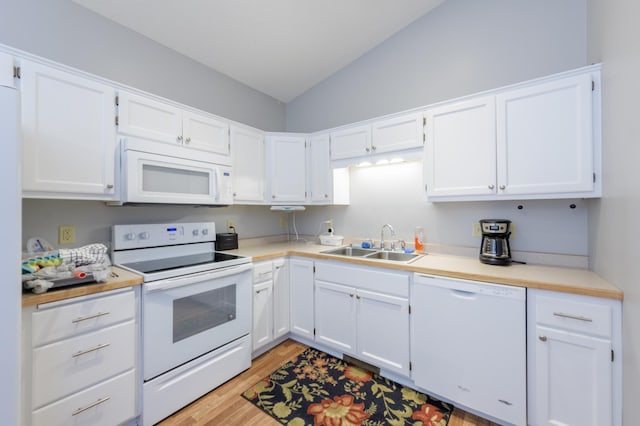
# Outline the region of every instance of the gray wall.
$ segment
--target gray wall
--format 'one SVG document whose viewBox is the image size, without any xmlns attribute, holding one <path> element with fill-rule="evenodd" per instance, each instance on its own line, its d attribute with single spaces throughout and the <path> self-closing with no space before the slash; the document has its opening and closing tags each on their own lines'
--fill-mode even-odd
<svg viewBox="0 0 640 426">
<path fill-rule="evenodd" d="M 592 269 L 624 291 L 623 320 L 623 349 L 624 401 L 623 420 L 625 425 L 640 424 L 640 406 L 637 402 L 637 397 L 640 393 L 640 291 L 640 268 L 638 242 L 640 238 L 640 229 L 637 225 L 640 208 L 640 169 L 637 162 L 640 157 L 640 145 L 637 138 L 640 133 L 640 123 L 637 118 L 640 87 L 637 80 L 640 73 L 640 58 L 637 41 L 640 37 L 640 28 L 636 20 L 640 15 L 640 3 L 623 0 L 589 0 L 589 60 L 602 61 L 604 170 L 602 199 L 591 203 L 589 214 L 590 246 Z"/>
<path fill-rule="evenodd" d="M 104 18 L 68 0 L 21 0 L 2 2 L 2 11 L 0 15 L 0 43 L 16 48 L 125 84 L 231 119 L 265 130 L 282 131 L 285 126 L 285 105 L 273 98 L 255 90 L 205 66 L 158 44 L 122 26 Z"/>
<path fill-rule="evenodd" d="M 287 131 L 314 131 L 408 109 L 561 71 L 586 65 L 586 0 L 541 0 L 537 1 L 489 0 L 448 0 L 431 12 L 327 79 L 287 104 Z"/>
</svg>

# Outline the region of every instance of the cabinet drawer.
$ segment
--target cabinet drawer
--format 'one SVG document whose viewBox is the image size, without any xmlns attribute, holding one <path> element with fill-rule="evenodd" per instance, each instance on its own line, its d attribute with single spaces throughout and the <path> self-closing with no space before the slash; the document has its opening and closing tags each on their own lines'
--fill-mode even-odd
<svg viewBox="0 0 640 426">
<path fill-rule="evenodd" d="M 59 340 L 75 336 L 134 318 L 135 314 L 135 299 L 133 290 L 106 296 L 102 296 L 54 307 L 41 309 L 33 313 L 32 332 L 32 346 L 36 347 Z"/>
<path fill-rule="evenodd" d="M 65 425 L 84 426 L 110 426 L 122 423 L 127 420 L 137 416 L 135 388 L 135 372 L 132 370 L 128 372 L 47 406 L 32 412 L 32 426 L 61 426 Z"/>
<path fill-rule="evenodd" d="M 254 264 L 253 271 L 253 282 L 256 283 L 271 280 L 273 277 L 272 262 L 265 262 L 261 263 Z"/>
<path fill-rule="evenodd" d="M 536 323 L 559 328 L 569 331 L 572 331 L 605 337 L 611 337 L 612 331 L 612 307 L 608 305 L 600 303 L 596 300 L 591 301 L 583 300 L 570 300 L 558 297 L 551 297 L 538 295 L 536 299 Z M 577 299 L 581 296 L 569 296 L 573 298 Z"/>
<path fill-rule="evenodd" d="M 135 355 L 135 325 L 134 320 L 81 336 L 54 343 L 33 350 L 32 372 L 32 408 L 38 408 L 66 396 L 134 367 Z"/>
</svg>

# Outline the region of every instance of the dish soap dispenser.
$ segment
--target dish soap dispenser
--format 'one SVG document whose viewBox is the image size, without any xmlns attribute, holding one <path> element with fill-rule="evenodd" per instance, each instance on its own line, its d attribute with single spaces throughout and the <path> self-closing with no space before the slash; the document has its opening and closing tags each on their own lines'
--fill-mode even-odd
<svg viewBox="0 0 640 426">
<path fill-rule="evenodd" d="M 418 253 L 423 253 L 424 251 L 424 246 L 425 240 L 423 227 L 418 226 L 415 228 L 414 235 L 414 243 L 415 251 Z"/>
</svg>

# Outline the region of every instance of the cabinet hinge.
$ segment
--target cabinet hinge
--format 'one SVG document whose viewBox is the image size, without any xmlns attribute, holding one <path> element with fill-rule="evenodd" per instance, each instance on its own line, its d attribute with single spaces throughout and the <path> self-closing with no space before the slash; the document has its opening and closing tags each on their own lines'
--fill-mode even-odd
<svg viewBox="0 0 640 426">
<path fill-rule="evenodd" d="M 593 176 L 593 183 L 597 182 L 596 181 L 596 174 L 594 171 Z"/>
<path fill-rule="evenodd" d="M 115 125 L 118 126 L 119 124 L 119 116 L 116 115 L 115 118 Z"/>
<path fill-rule="evenodd" d="M 592 80 L 592 91 L 596 90 L 595 89 L 595 81 Z"/>
<path fill-rule="evenodd" d="M 13 78 L 17 78 L 17 79 L 21 78 L 21 68 L 17 66 L 13 66 Z"/>
<path fill-rule="evenodd" d="M 614 350 L 611 350 L 611 362 L 614 362 Z"/>
<path fill-rule="evenodd" d="M 116 96 L 115 99 L 115 105 L 118 106 L 119 106 L 119 96 Z"/>
</svg>

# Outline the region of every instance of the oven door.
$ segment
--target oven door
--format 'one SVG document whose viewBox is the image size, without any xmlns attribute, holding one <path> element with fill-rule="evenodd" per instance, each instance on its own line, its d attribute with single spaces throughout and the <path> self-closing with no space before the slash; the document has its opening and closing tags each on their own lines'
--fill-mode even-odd
<svg viewBox="0 0 640 426">
<path fill-rule="evenodd" d="M 130 149 L 125 148 L 122 153 L 122 185 L 123 189 L 122 198 L 122 203 L 154 203 L 212 205 L 229 204 L 229 196 L 232 192 L 230 184 L 231 167 L 212 163 L 207 161 L 207 153 L 202 153 L 201 158 L 191 158 L 188 154 L 193 154 L 189 148 L 183 147 L 165 147 L 166 144 L 154 144 L 147 142 L 158 151 Z M 173 152 L 179 149 L 185 153 Z"/>
<path fill-rule="evenodd" d="M 251 263 L 226 268 L 143 284 L 143 362 L 144 380 L 146 381 L 249 333 L 251 325 Z"/>
</svg>

